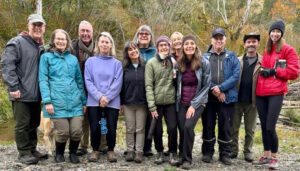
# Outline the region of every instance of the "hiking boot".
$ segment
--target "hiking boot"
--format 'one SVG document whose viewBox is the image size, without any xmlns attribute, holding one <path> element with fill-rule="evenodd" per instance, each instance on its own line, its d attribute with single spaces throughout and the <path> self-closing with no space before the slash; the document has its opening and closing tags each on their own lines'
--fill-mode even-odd
<svg viewBox="0 0 300 171">
<path fill-rule="evenodd" d="M 232 163 L 231 159 L 227 156 L 222 156 L 222 158 L 221 156 L 219 160 L 224 164 L 227 165 L 231 165 Z"/>
<path fill-rule="evenodd" d="M 178 161 L 176 153 L 169 153 L 169 162 L 171 166 L 178 166 L 179 165 L 179 161 Z"/>
<path fill-rule="evenodd" d="M 35 150 L 30 153 L 35 157 L 40 160 L 48 159 L 48 154 L 44 154 L 39 152 L 40 151 Z"/>
<path fill-rule="evenodd" d="M 81 148 L 77 150 L 76 155 L 78 156 L 82 156 L 88 153 L 87 149 L 86 149 Z"/>
<path fill-rule="evenodd" d="M 35 157 L 31 154 L 26 154 L 28 155 L 19 156 L 18 158 L 20 162 L 27 165 L 36 164 L 39 162 L 38 158 Z"/>
<path fill-rule="evenodd" d="M 159 165 L 163 163 L 164 162 L 163 153 L 164 152 L 158 152 L 158 153 L 154 162 L 155 164 Z"/>
<path fill-rule="evenodd" d="M 151 150 L 147 151 L 145 151 L 143 155 L 147 157 L 153 156 L 153 154 Z"/>
<path fill-rule="evenodd" d="M 64 154 L 56 154 L 55 158 L 55 162 L 58 163 L 65 162 Z"/>
<path fill-rule="evenodd" d="M 276 158 L 273 158 L 269 161 L 268 166 L 270 170 L 277 170 L 279 166 L 278 162 Z"/>
<path fill-rule="evenodd" d="M 141 152 L 137 152 L 136 154 L 135 152 L 135 156 L 134 159 L 135 163 L 141 163 L 143 160 L 143 153 Z"/>
<path fill-rule="evenodd" d="M 106 146 L 104 147 L 99 150 L 102 154 L 106 154 L 108 150 L 108 147 Z"/>
<path fill-rule="evenodd" d="M 127 162 L 130 162 L 134 160 L 134 152 L 132 151 L 128 151 L 126 157 L 125 157 Z"/>
<path fill-rule="evenodd" d="M 253 162 L 254 158 L 252 153 L 244 153 L 244 157 L 245 161 L 250 162 L 250 163 Z"/>
<path fill-rule="evenodd" d="M 202 157 L 202 161 L 206 163 L 211 163 L 212 159 L 212 156 L 210 155 L 203 155 Z"/>
<path fill-rule="evenodd" d="M 107 160 L 112 163 L 113 162 L 117 162 L 117 157 L 114 151 L 108 151 L 107 154 Z"/>
<path fill-rule="evenodd" d="M 182 169 L 189 170 L 192 168 L 192 164 L 190 162 L 186 161 L 184 161 L 182 167 Z"/>
<path fill-rule="evenodd" d="M 236 159 L 238 155 L 237 154 L 237 153 L 232 152 L 229 154 L 229 158 L 234 159 L 235 157 Z"/>
<path fill-rule="evenodd" d="M 93 152 L 89 155 L 88 160 L 90 162 L 97 162 L 99 159 L 100 153 L 97 151 L 91 151 Z"/>
<path fill-rule="evenodd" d="M 261 165 L 268 164 L 271 159 L 267 157 L 263 156 L 261 157 L 260 157 L 258 161 L 252 164 L 258 165 Z"/>
<path fill-rule="evenodd" d="M 71 163 L 75 164 L 80 163 L 80 161 L 78 157 L 75 153 L 70 153 L 69 158 Z"/>
</svg>

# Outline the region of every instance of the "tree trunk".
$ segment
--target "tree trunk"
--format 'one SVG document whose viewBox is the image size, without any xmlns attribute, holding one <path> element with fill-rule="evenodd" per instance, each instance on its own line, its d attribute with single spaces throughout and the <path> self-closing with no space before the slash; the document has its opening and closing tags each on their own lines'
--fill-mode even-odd
<svg viewBox="0 0 300 171">
<path fill-rule="evenodd" d="M 35 1 L 36 5 L 36 13 L 42 16 L 42 0 L 37 0 Z"/>
</svg>

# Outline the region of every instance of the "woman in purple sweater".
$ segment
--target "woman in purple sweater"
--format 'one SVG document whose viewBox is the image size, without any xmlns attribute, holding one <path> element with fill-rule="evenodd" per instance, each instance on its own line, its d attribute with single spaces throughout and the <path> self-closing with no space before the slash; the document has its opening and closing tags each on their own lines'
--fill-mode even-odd
<svg viewBox="0 0 300 171">
<path fill-rule="evenodd" d="M 194 140 L 194 129 L 198 120 L 203 112 L 208 99 L 208 92 L 210 84 L 211 79 L 210 72 L 210 66 L 208 60 L 201 58 L 201 55 L 196 43 L 196 37 L 188 35 L 190 36 L 184 36 L 182 46 L 183 46 L 181 54 L 178 59 L 177 92 L 176 106 L 178 111 L 177 116 L 178 123 L 180 135 L 180 142 L 179 149 L 183 164 L 183 169 L 190 169 L 192 165 L 192 152 Z"/>
<path fill-rule="evenodd" d="M 84 74 L 86 87 L 88 92 L 87 107 L 88 105 L 88 116 L 90 125 L 91 137 L 91 144 L 93 151 L 89 157 L 89 162 L 94 162 L 98 161 L 99 157 L 100 134 L 101 128 L 99 122 L 103 113 L 107 121 L 107 142 L 108 146 L 107 159 L 110 162 L 116 162 L 117 160 L 116 154 L 114 153 L 114 149 L 116 142 L 116 136 L 117 122 L 119 113 L 120 105 L 120 93 L 122 86 L 122 81 L 123 73 L 122 66 L 121 62 L 114 58 L 115 54 L 115 48 L 114 41 L 111 35 L 107 32 L 102 32 L 97 38 L 97 46 L 95 50 L 95 54 L 96 56 L 88 58 L 85 64 L 85 69 Z"/>
</svg>

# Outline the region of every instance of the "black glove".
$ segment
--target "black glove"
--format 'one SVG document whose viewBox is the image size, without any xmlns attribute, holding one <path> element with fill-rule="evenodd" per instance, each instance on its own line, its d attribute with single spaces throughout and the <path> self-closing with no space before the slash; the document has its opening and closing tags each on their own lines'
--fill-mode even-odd
<svg viewBox="0 0 300 171">
<path fill-rule="evenodd" d="M 276 69 L 272 68 L 261 68 L 260 72 L 258 73 L 260 74 L 264 77 L 268 77 L 276 74 Z"/>
</svg>

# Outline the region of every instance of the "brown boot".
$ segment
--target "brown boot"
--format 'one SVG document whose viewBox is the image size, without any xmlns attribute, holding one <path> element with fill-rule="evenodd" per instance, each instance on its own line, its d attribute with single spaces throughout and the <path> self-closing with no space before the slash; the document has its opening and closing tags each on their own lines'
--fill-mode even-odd
<svg viewBox="0 0 300 171">
<path fill-rule="evenodd" d="M 107 154 L 107 160 L 112 163 L 113 162 L 117 162 L 117 157 L 114 151 L 108 151 Z"/>
<path fill-rule="evenodd" d="M 90 162 L 97 162 L 99 159 L 100 154 L 99 151 L 94 151 L 89 155 L 88 160 Z"/>
<path fill-rule="evenodd" d="M 127 152 L 126 158 L 125 156 L 127 162 L 130 162 L 134 160 L 134 151 L 131 151 Z"/>
<path fill-rule="evenodd" d="M 134 159 L 135 163 L 141 163 L 143 160 L 143 153 L 141 152 L 137 152 L 135 155 Z"/>
</svg>

